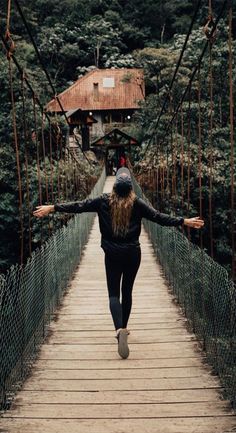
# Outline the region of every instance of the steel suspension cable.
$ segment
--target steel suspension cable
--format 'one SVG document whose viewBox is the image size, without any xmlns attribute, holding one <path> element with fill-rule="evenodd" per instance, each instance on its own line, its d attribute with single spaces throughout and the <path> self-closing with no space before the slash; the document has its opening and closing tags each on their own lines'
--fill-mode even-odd
<svg viewBox="0 0 236 433">
<path fill-rule="evenodd" d="M 51 202 L 54 203 L 54 193 L 53 176 L 54 172 L 53 165 L 52 148 L 52 140 L 51 121 L 49 124 L 49 147 L 50 171 L 50 180 L 51 198 Z"/>
<path fill-rule="evenodd" d="M 20 65 L 13 53 L 14 49 L 14 42 L 11 37 L 9 29 L 7 29 L 4 37 L 0 35 L 2 42 L 7 54 L 7 58 L 13 61 L 17 68 L 21 76 L 24 75 L 24 81 L 27 86 L 32 94 L 34 110 L 35 134 L 36 145 L 37 151 L 37 172 L 38 178 L 39 198 L 39 202 L 42 203 L 41 175 L 40 169 L 39 156 L 39 149 L 37 133 L 37 125 L 36 104 L 38 105 L 43 116 L 44 108 L 36 94 L 32 86 L 26 76 L 24 70 Z M 22 217 L 20 217 L 21 232 L 24 228 L 23 215 L 23 210 L 22 213 Z M 19 189 L 19 194 L 21 194 L 21 202 L 23 202 L 22 190 L 22 184 Z M 24 252 L 22 254 L 22 248 L 24 251 L 24 247 L 21 246 L 21 262 L 23 262 L 23 258 Z M 41 243 L 42 241 L 42 235 L 43 231 L 42 224 L 41 220 Z M 47 119 L 50 124 L 51 120 L 50 117 L 46 114 Z M 21 235 L 21 243 L 24 243 L 23 235 Z M 8 23 L 10 18 L 7 18 Z M 24 204 L 22 203 L 22 208 Z M 55 128 L 52 129 L 55 131 Z M 14 109 L 13 114 L 14 116 Z"/>
<path fill-rule="evenodd" d="M 203 216 L 203 208 L 202 185 L 202 130 L 202 118 L 201 95 L 201 68 L 199 65 L 197 80 L 197 92 L 198 114 L 198 133 L 197 131 L 198 137 L 198 176 L 199 198 L 199 215 L 202 220 Z M 204 261 L 203 238 L 203 234 L 201 229 L 200 234 L 201 261 L 202 264 L 200 278 L 201 282 L 201 286 L 204 287 Z M 205 335 L 206 331 L 204 326 L 203 329 L 203 350 L 205 350 L 206 340 Z M 201 300 L 202 311 L 203 311 L 205 315 L 205 306 L 204 297 L 202 297 Z"/>
<path fill-rule="evenodd" d="M 178 118 L 176 118 L 175 131 L 174 139 L 173 144 L 173 192 L 174 200 L 173 198 L 174 204 L 174 211 L 176 211 L 177 199 L 178 192 L 177 189 L 177 158 L 178 140 Z"/>
<path fill-rule="evenodd" d="M 1 33 L 0 36 L 0 37 L 4 47 L 7 53 L 7 57 L 11 52 L 11 57 L 19 72 L 21 76 L 24 75 L 24 70 L 20 65 L 13 53 L 11 51 L 11 47 L 9 47 L 8 43 L 7 38 L 4 38 Z M 36 94 L 36 93 L 33 88 L 26 76 L 25 74 L 24 80 L 27 86 L 31 92 L 32 96 L 34 95 L 36 101 L 39 106 L 42 113 L 44 112 L 44 108 Z M 47 116 L 48 120 L 50 120 L 49 116 L 48 118 Z"/>
<path fill-rule="evenodd" d="M 234 106 L 233 83 L 233 63 L 232 40 L 232 21 L 233 13 L 232 4 L 232 0 L 230 0 L 229 7 L 229 40 L 228 45 L 229 43 L 229 81 L 230 103 L 230 142 L 231 146 L 230 159 L 231 183 L 231 231 L 232 235 L 231 239 L 232 247 L 232 279 L 235 280 L 236 267 L 235 246 L 236 227 L 235 218 L 235 199 L 234 195 L 235 191 L 235 185 L 234 187 L 235 182 L 234 161 Z"/>
<path fill-rule="evenodd" d="M 156 131 L 159 124 L 161 118 L 163 114 L 167 103 L 170 96 L 171 91 L 177 75 L 185 50 L 194 25 L 196 18 L 202 2 L 202 0 L 199 0 L 196 7 L 194 14 L 192 18 L 190 26 L 183 45 L 179 58 L 177 62 L 175 70 L 166 96 L 163 103 L 161 110 L 155 124 L 151 138 L 150 138 L 145 150 L 144 155 L 145 155 L 148 148 L 154 136 L 155 131 Z"/>
<path fill-rule="evenodd" d="M 25 73 L 21 78 L 21 85 L 22 101 L 23 123 L 24 148 L 25 167 L 26 185 L 26 197 L 28 213 L 28 228 L 29 244 L 28 242 L 29 250 L 29 254 L 31 257 L 32 249 L 32 236 L 31 229 L 32 231 L 31 222 L 31 216 L 30 195 L 30 184 L 29 173 L 28 166 L 29 168 L 28 153 L 29 135 L 27 131 L 26 117 L 25 96 L 25 85 L 24 81 L 25 77 Z"/>
<path fill-rule="evenodd" d="M 34 47 L 37 56 L 43 70 L 45 74 L 52 91 L 53 96 L 57 101 L 68 126 L 70 127 L 70 124 L 66 115 L 66 111 L 65 111 L 59 98 L 57 95 L 57 92 L 54 86 L 43 61 L 30 29 L 23 12 L 19 3 L 18 0 L 14 0 L 15 3 L 17 7 L 19 13 L 25 26 L 31 41 Z M 90 161 L 85 154 L 76 136 L 75 139 L 82 152 L 83 155 L 89 164 L 91 165 Z"/>
<path fill-rule="evenodd" d="M 159 147 L 157 147 L 157 161 L 156 176 L 156 183 L 157 199 L 157 203 L 159 203 L 159 165 L 160 167 L 159 158 Z"/>
<path fill-rule="evenodd" d="M 19 148 L 17 129 L 16 123 L 15 100 L 13 87 L 12 66 L 12 62 L 10 57 L 9 60 L 9 69 L 10 89 L 12 109 L 12 116 L 13 128 L 15 148 L 16 162 L 17 166 L 18 188 L 19 207 L 20 225 L 20 263 L 23 264 L 24 256 L 24 235 L 23 212 L 23 206 L 22 187 L 21 166 Z"/>
<path fill-rule="evenodd" d="M 198 103 L 198 175 L 199 197 L 199 215 L 201 219 L 203 218 L 202 201 L 202 124 L 201 113 L 201 83 L 200 68 L 199 66 L 198 75 L 197 87 Z M 202 231 L 200 231 L 200 247 L 203 248 L 203 238 Z"/>
<path fill-rule="evenodd" d="M 77 185 L 75 173 L 75 167 L 73 163 L 72 166 L 71 180 L 72 188 L 72 195 L 74 202 L 76 199 L 76 195 Z"/>
<path fill-rule="evenodd" d="M 213 223 L 212 208 L 213 186 L 213 130 L 213 83 L 212 60 L 212 44 L 209 39 L 209 92 L 210 100 L 209 123 L 209 223 L 210 245 L 210 254 L 213 259 L 214 254 L 213 235 Z"/>
<path fill-rule="evenodd" d="M 167 135 L 178 112 L 179 112 L 180 108 L 184 101 L 189 91 L 189 89 L 192 85 L 192 83 L 202 62 L 204 56 L 207 50 L 209 45 L 209 41 L 208 40 L 205 44 L 203 49 L 199 57 L 196 65 L 191 75 L 188 83 L 186 87 L 171 119 L 169 122 L 165 131 L 165 137 L 163 138 L 163 142 L 164 142 Z M 224 12 L 228 2 L 228 0 L 224 0 L 224 2 L 218 15 L 215 21 L 214 22 L 209 34 L 209 40 L 214 35 L 215 31 L 220 20 Z"/>
<path fill-rule="evenodd" d="M 54 203 L 54 169 L 52 151 L 52 129 L 51 122 L 49 122 L 49 154 L 50 172 L 50 189 L 51 203 Z M 54 214 L 52 214 L 51 217 L 49 225 L 50 229 L 50 230 L 54 231 Z"/>
<path fill-rule="evenodd" d="M 67 160 L 66 149 L 64 152 L 64 163 L 63 161 L 64 169 L 64 179 L 65 195 L 65 199 L 67 202 L 68 198 L 68 172 L 67 163 L 66 165 Z"/>
<path fill-rule="evenodd" d="M 212 1 L 210 0 L 208 0 L 208 4 L 209 2 L 208 7 L 209 13 L 209 17 L 212 17 Z"/>
<path fill-rule="evenodd" d="M 11 8 L 11 0 L 8 0 L 7 9 L 7 13 L 6 28 L 6 34 L 10 33 L 9 28 L 10 30 L 10 24 Z"/>
<path fill-rule="evenodd" d="M 171 168 L 172 166 L 171 174 L 169 174 L 169 178 L 170 178 L 168 185 L 169 196 L 168 203 L 171 203 L 171 210 L 173 206 L 173 171 L 172 173 L 173 167 L 173 129 L 171 130 L 170 139 L 170 145 L 171 163 Z M 170 97 L 169 110 L 171 114 L 173 110 L 173 100 L 172 93 L 170 93 Z M 168 171 L 170 171 L 169 169 Z"/>
<path fill-rule="evenodd" d="M 19 212 L 20 222 L 20 263 L 23 264 L 24 258 L 24 226 L 23 205 L 22 184 L 21 171 L 21 167 L 18 138 L 16 120 L 16 116 L 15 99 L 13 83 L 12 60 L 14 45 L 10 35 L 10 22 L 11 6 L 11 2 L 12 1 L 8 0 L 8 6 L 6 28 L 6 32 L 5 37 L 7 41 L 10 41 L 10 45 L 8 48 L 8 68 L 10 88 L 10 94 L 12 109 L 12 119 L 14 140 L 17 171 L 18 187 Z"/>
<path fill-rule="evenodd" d="M 41 137 L 42 141 L 43 159 L 44 171 L 45 183 L 45 188 L 46 200 L 47 204 L 49 201 L 49 197 L 48 182 L 48 176 L 46 162 L 46 158 L 45 141 L 44 132 L 45 128 L 44 121 L 45 121 L 44 117 L 46 116 L 42 115 L 41 128 Z"/>
<path fill-rule="evenodd" d="M 38 132 L 37 134 L 38 128 L 37 116 L 36 107 L 36 100 L 37 99 L 33 98 L 33 107 L 34 127 L 34 131 L 32 134 L 32 138 L 35 143 L 36 147 L 36 155 L 37 171 L 38 185 L 39 201 L 39 205 L 42 205 L 43 200 L 42 199 L 42 187 L 41 174 L 40 159 L 40 155 L 38 137 Z"/>
<path fill-rule="evenodd" d="M 187 157 L 188 161 L 187 164 L 187 208 L 188 218 L 190 215 L 190 192 L 191 187 L 190 183 L 190 179 L 191 171 L 190 173 L 191 167 L 191 86 L 190 86 L 188 94 L 188 110 L 187 114 L 188 118 L 187 123 Z M 191 240 L 190 229 L 188 226 L 188 239 Z"/>
<path fill-rule="evenodd" d="M 163 145 L 162 144 L 160 148 L 161 160 L 161 210 L 163 209 L 164 203 L 164 192 L 165 176 L 164 159 Z"/>
<path fill-rule="evenodd" d="M 181 104 L 181 198 L 182 210 L 184 206 L 184 121 L 183 108 Z"/>
<path fill-rule="evenodd" d="M 45 187 L 45 191 L 46 201 L 48 204 L 49 200 L 49 194 L 48 177 L 46 159 L 45 138 L 44 136 L 45 126 L 44 124 L 45 120 L 45 116 L 46 115 L 42 114 L 41 125 L 41 139 L 42 147 L 43 165 L 44 177 Z M 51 233 L 51 228 L 50 223 L 51 215 L 48 215 L 48 228 L 49 236 Z"/>
<path fill-rule="evenodd" d="M 174 209 L 174 135 L 173 128 L 171 132 L 170 142 L 171 160 L 171 168 L 170 179 L 171 177 L 170 184 L 170 190 L 171 204 L 171 208 Z"/>
<path fill-rule="evenodd" d="M 24 72 L 24 70 L 19 63 L 13 53 L 14 45 L 14 43 L 10 37 L 11 36 L 5 37 L 3 37 L 0 33 L 0 38 L 5 49 L 7 54 L 7 59 L 10 55 L 20 74 L 21 76 Z M 25 82 L 31 93 L 33 98 L 35 98 L 35 101 L 39 107 L 42 114 L 44 113 L 49 123 L 51 122 L 51 120 L 49 116 L 45 111 L 43 104 L 40 101 L 36 93 L 31 84 L 26 76 L 25 77 Z M 57 130 L 57 126 L 52 125 L 54 134 L 56 136 L 58 132 Z M 70 152 L 70 154 L 72 158 L 77 164 L 78 166 L 78 162 L 77 160 L 74 156 L 72 152 Z"/>
<path fill-rule="evenodd" d="M 61 200 L 61 196 L 60 179 L 60 158 L 59 141 L 59 130 L 58 133 L 56 136 L 56 152 L 57 170 L 57 196 L 59 202 Z"/>
</svg>

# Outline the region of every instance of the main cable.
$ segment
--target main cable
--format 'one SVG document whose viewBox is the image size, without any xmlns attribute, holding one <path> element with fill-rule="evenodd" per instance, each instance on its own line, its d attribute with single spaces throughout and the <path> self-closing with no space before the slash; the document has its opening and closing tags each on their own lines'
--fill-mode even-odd
<svg viewBox="0 0 236 433">
<path fill-rule="evenodd" d="M 184 92 L 173 115 L 167 126 L 167 128 L 165 132 L 165 137 L 166 137 L 173 122 L 180 109 L 191 86 L 197 72 L 201 64 L 203 58 L 208 47 L 209 41 L 207 40 L 202 51 L 201 55 L 199 56 L 197 64 L 192 73 L 187 86 L 186 87 Z M 219 21 L 227 5 L 228 1 L 229 0 L 225 0 L 223 4 L 220 12 L 212 27 L 209 37 L 210 38 L 212 37 L 215 31 Z M 165 138 L 161 141 L 165 142 Z"/>
<path fill-rule="evenodd" d="M 51 124 L 52 125 L 55 136 L 57 136 L 58 131 L 56 129 L 55 125 L 52 124 L 51 119 L 47 113 L 46 111 L 45 113 L 44 107 L 40 101 L 36 93 L 31 84 L 25 75 L 25 71 L 24 70 L 14 55 L 11 51 L 11 49 L 8 45 L 6 39 L 0 33 L 0 38 L 8 56 L 10 54 L 12 59 L 18 70 L 21 76 L 24 76 L 24 80 L 27 86 L 32 94 L 33 97 L 37 103 L 41 111 L 41 113 L 45 115 L 50 125 Z M 70 152 L 70 153 L 72 157 L 78 165 L 78 163 L 77 159 L 74 156 L 72 152 Z M 91 164 L 89 160 L 88 160 L 90 164 Z"/>
<path fill-rule="evenodd" d="M 148 148 L 151 143 L 152 140 L 155 132 L 158 126 L 160 119 L 162 116 L 166 106 L 171 91 L 177 74 L 184 54 L 189 38 L 191 34 L 192 30 L 194 24 L 199 10 L 202 2 L 202 0 L 199 0 L 197 5 L 193 16 L 191 22 L 188 32 L 186 36 L 185 41 L 180 54 L 174 73 L 166 96 L 160 112 L 153 130 L 152 134 L 146 147 L 144 155 L 145 155 Z"/>
<path fill-rule="evenodd" d="M 66 115 L 66 113 L 58 96 L 55 88 L 50 77 L 42 59 L 32 34 L 25 17 L 18 0 L 14 0 L 15 3 L 17 7 L 19 13 L 25 26 L 31 41 L 33 45 L 39 61 L 48 81 L 49 84 L 52 90 L 54 98 L 56 99 L 59 105 L 63 115 L 69 127 L 70 127 L 70 124 Z M 75 139 L 83 154 L 83 155 L 89 163 L 91 165 L 90 161 L 85 154 L 80 143 L 76 136 L 74 136 Z"/>
</svg>

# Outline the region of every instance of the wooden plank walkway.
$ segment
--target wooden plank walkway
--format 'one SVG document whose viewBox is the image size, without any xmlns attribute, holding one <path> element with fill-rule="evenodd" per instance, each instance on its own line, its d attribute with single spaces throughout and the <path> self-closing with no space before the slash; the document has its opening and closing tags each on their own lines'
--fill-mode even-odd
<svg viewBox="0 0 236 433">
<path fill-rule="evenodd" d="M 71 283 L 71 289 L 65 298 L 57 319 L 52 323 L 50 336 L 44 345 L 30 377 L 25 383 L 15 400 L 12 408 L 0 421 L 0 432 L 17 433 L 208 433 L 226 433 L 235 431 L 236 419 L 233 415 L 228 404 L 220 399 L 220 386 L 217 378 L 212 375 L 209 368 L 204 363 L 194 335 L 187 333 L 185 320 L 172 299 L 155 258 L 149 240 L 144 232 L 141 237 L 142 249 L 142 264 L 135 284 L 133 308 L 129 326 L 131 333 L 129 337 L 130 357 L 126 360 L 120 359 L 117 353 L 117 345 L 109 311 L 105 275 L 98 223 L 96 219 L 81 263 Z M 107 179 L 106 190 L 111 188 L 112 177 Z"/>
</svg>

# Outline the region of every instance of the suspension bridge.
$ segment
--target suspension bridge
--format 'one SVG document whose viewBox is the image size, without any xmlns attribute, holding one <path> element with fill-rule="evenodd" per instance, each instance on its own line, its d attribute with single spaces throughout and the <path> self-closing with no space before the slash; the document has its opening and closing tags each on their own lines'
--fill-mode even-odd
<svg viewBox="0 0 236 433">
<path fill-rule="evenodd" d="M 109 312 L 102 253 L 99 246 L 100 235 L 97 218 L 89 236 L 80 265 L 76 271 L 54 321 L 50 325 L 48 335 L 30 375 L 15 399 L 10 411 L 6 412 L 1 422 L 1 431 L 12 432 L 64 432 L 69 430 L 76 433 L 79 429 L 84 432 L 131 432 L 135 431 L 152 432 L 202 432 L 230 432 L 235 426 L 235 418 L 229 404 L 220 398 L 221 386 L 218 379 L 205 364 L 205 357 L 201 354 L 195 335 L 187 331 L 185 318 L 174 301 L 164 278 L 162 270 L 156 261 L 153 249 L 146 233 L 142 233 L 142 264 L 134 293 L 134 302 L 130 328 L 129 344 L 131 353 L 128 361 L 120 360 L 117 351 L 117 345 Z M 114 178 L 108 177 L 105 184 L 105 191 L 110 193 Z M 45 267 L 46 277 L 50 286 L 50 270 Z M 59 250 L 58 254 L 65 254 Z"/>
<path fill-rule="evenodd" d="M 102 251 L 99 246 L 99 232 L 98 221 L 94 214 L 82 214 L 60 220 L 50 218 L 35 229 L 38 237 L 38 249 L 33 249 L 32 192 L 32 181 L 38 185 L 37 204 L 81 199 L 81 171 L 85 168 L 93 173 L 89 159 L 75 136 L 72 144 L 79 149 L 76 154 L 66 145 L 61 126 L 45 110 L 24 69 L 18 62 L 10 29 L 10 6 L 7 17 L 7 29 L 2 41 L 7 57 L 14 143 L 17 169 L 19 212 L 19 264 L 12 266 L 0 279 L 1 376 L 0 381 L 0 404 L 1 408 L 0 429 L 2 433 L 63 432 L 115 433 L 141 431 L 145 433 L 228 433 L 236 430 L 235 407 L 236 403 L 235 284 L 234 138 L 233 93 L 232 3 L 224 0 L 218 16 L 214 19 L 209 1 L 209 16 L 205 29 L 206 39 L 182 95 L 173 89 L 201 1 L 197 6 L 167 94 L 146 146 L 146 156 L 152 146 L 157 146 L 153 162 L 149 156 L 148 182 L 162 208 L 166 199 L 172 204 L 171 212 L 178 213 L 181 206 L 189 215 L 195 187 L 198 191 L 199 215 L 204 217 L 203 153 L 204 141 L 207 136 L 209 165 L 208 182 L 209 254 L 205 252 L 203 235 L 200 235 L 198 245 L 191 242 L 191 234 L 145 221 L 141 238 L 142 250 L 142 262 L 135 286 L 129 338 L 130 356 L 128 360 L 120 360 L 108 307 Z M 213 200 L 214 178 L 214 122 L 219 121 L 222 127 L 222 140 L 228 133 L 230 184 L 227 191 L 229 196 L 228 217 L 231 234 L 232 275 L 215 261 Z M 217 27 L 222 17 L 228 17 L 228 91 L 219 96 L 228 100 L 228 116 L 215 113 L 213 105 L 213 55 Z M 97 176 L 87 176 L 84 196 L 95 197 L 105 191 L 110 192 L 115 178 L 107 176 L 102 168 Z M 19 3 L 15 0 L 18 11 L 25 24 L 50 88 L 68 124 L 64 108 L 42 60 Z M 202 67 L 205 57 L 208 62 L 208 127 L 204 130 L 202 98 L 204 79 Z M 147 201 L 137 177 L 134 166 L 135 193 Z M 191 167 L 195 164 L 199 167 L 195 186 L 191 185 Z M 161 117 L 166 114 L 165 136 L 158 134 Z M 29 167 L 32 163 L 32 148 L 36 164 L 35 177 Z M 198 123 L 192 127 L 191 118 L 197 112 Z M 190 147 L 197 139 L 197 152 Z M 16 93 L 21 96 L 16 104 Z M 16 92 L 16 80 L 20 86 Z"/>
</svg>

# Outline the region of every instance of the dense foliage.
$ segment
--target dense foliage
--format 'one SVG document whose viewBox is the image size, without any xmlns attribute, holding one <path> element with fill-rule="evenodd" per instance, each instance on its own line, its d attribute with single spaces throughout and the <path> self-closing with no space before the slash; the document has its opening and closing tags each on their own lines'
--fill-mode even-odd
<svg viewBox="0 0 236 433">
<path fill-rule="evenodd" d="M 185 89 L 193 69 L 205 43 L 205 36 L 201 28 L 193 31 L 177 79 L 170 96 L 167 101 L 165 113 L 160 119 L 157 130 L 153 133 L 157 118 L 168 91 L 168 85 L 172 77 L 179 51 L 183 44 L 185 38 L 181 35 L 176 35 L 171 45 L 157 49 L 144 49 L 136 53 L 140 62 L 146 70 L 150 92 L 141 111 L 136 114 L 139 138 L 148 145 L 152 140 L 147 152 L 143 150 L 140 156 L 145 155 L 143 160 L 139 161 L 136 168 L 144 188 L 155 205 L 160 207 L 165 212 L 177 212 L 181 214 L 192 216 L 200 215 L 200 197 L 199 178 L 200 174 L 199 159 L 199 141 L 201 145 L 201 167 L 202 215 L 206 223 L 203 233 L 203 245 L 209 253 L 211 249 L 210 240 L 210 215 L 209 204 L 212 203 L 213 249 L 213 257 L 231 272 L 232 248 L 231 169 L 229 85 L 229 67 L 228 28 L 223 18 L 218 27 L 216 40 L 212 47 L 212 79 L 210 75 L 210 57 L 208 49 L 202 62 L 199 74 L 197 73 L 190 90 L 187 94 L 171 128 L 169 128 L 169 123 Z M 199 234 L 192 231 L 192 240 L 200 244 Z M 234 88 L 236 81 L 236 69 L 235 64 L 233 68 Z M 211 82 L 213 98 L 211 107 L 210 92 Z M 210 185 L 212 179 L 212 198 L 210 198 Z M 199 115 L 201 127 L 201 135 L 199 138 Z M 190 192 L 190 203 L 188 199 L 188 180 Z M 183 123 L 181 126 L 181 111 L 183 115 Z M 212 169 L 209 165 L 212 157 Z"/>
<path fill-rule="evenodd" d="M 147 99 L 136 119 L 132 132 L 144 142 L 144 148 L 148 141 L 152 127 L 163 103 L 193 12 L 193 2 L 188 0 L 171 0 L 167 2 L 160 0 L 31 0 L 22 0 L 20 3 L 43 60 L 58 92 L 63 90 L 81 75 L 95 67 L 144 67 Z M 223 263 L 230 264 L 229 201 L 229 121 L 227 24 L 225 18 L 221 23 L 213 53 L 214 107 L 214 126 L 213 130 L 214 148 L 214 204 L 214 217 L 216 258 Z M 18 191 L 12 127 L 12 113 L 9 86 L 7 61 L 4 50 L 0 51 L 0 80 L 1 96 L 0 119 L 0 163 L 1 167 L 0 182 L 1 203 L 0 208 L 0 227 L 1 233 L 0 266 L 3 271 L 18 259 L 19 230 Z M 43 105 L 53 96 L 37 59 L 33 46 L 13 1 L 10 25 L 16 47 L 15 54 L 20 63 L 26 70 L 27 75 Z M 202 27 L 206 21 L 208 13 L 208 5 L 206 1 L 199 11 L 192 36 L 181 67 L 172 94 L 174 108 L 186 85 L 194 64 L 204 42 Z M 203 165 L 204 205 L 207 210 L 209 183 L 208 156 L 209 97 L 208 84 L 208 61 L 206 56 L 202 66 L 202 95 Z M 196 125 L 198 121 L 196 83 L 192 87 L 191 124 L 191 213 L 198 213 L 197 158 L 198 150 Z M 14 84 L 22 169 L 24 203 L 26 203 L 25 149 L 23 131 L 21 80 L 14 68 Z M 31 208 L 38 202 L 37 159 L 35 144 L 31 132 L 27 142 L 29 153 Z M 139 167 L 139 173 L 143 175 L 148 166 L 154 168 L 161 162 L 157 157 L 157 147 L 152 145 Z M 53 174 L 54 189 L 56 191 L 58 167 L 62 178 L 70 179 L 70 173 L 66 178 L 63 173 L 69 168 L 64 155 L 59 164 L 57 160 L 59 155 L 53 154 Z M 35 130 L 31 96 L 26 94 L 27 114 L 27 127 L 30 132 Z M 88 190 L 85 181 L 88 171 L 92 177 L 95 172 L 81 162 L 80 188 L 83 196 Z M 0 20 L 1 34 L 5 33 L 6 25 L 7 1 L 0 0 Z M 161 141 L 170 116 L 167 110 L 158 127 L 156 142 Z M 169 164 L 165 155 L 162 159 L 162 163 L 171 173 L 171 146 L 170 137 L 163 146 L 169 151 Z M 38 246 L 42 228 L 35 226 L 32 233 L 33 240 Z M 170 193 L 161 204 L 163 210 L 172 210 Z M 41 166 L 43 184 L 45 185 L 45 165 L 50 167 L 49 154 Z M 187 129 L 188 105 L 187 101 L 183 106 L 185 121 L 185 133 Z M 222 5 L 222 0 L 215 0 L 213 6 L 216 15 Z M 180 173 L 181 169 L 180 153 L 177 152 L 176 170 Z M 187 142 L 185 138 L 185 169 L 185 184 L 187 169 Z M 38 125 L 43 121 L 37 106 Z M 25 225 L 27 225 L 27 205 L 25 209 Z M 180 142 L 180 128 L 175 139 Z M 185 191 L 184 204 L 185 211 L 187 206 Z M 47 147 L 49 140 L 46 133 L 45 141 Z M 62 138 L 66 136 L 62 126 Z M 136 155 L 137 162 L 143 156 Z M 75 196 L 75 191 L 71 191 L 71 197 Z M 180 202 L 175 207 L 180 210 Z M 44 198 L 47 191 L 44 186 Z M 208 218 L 206 209 L 204 216 Z M 209 247 L 206 239 L 205 246 Z"/>
</svg>

